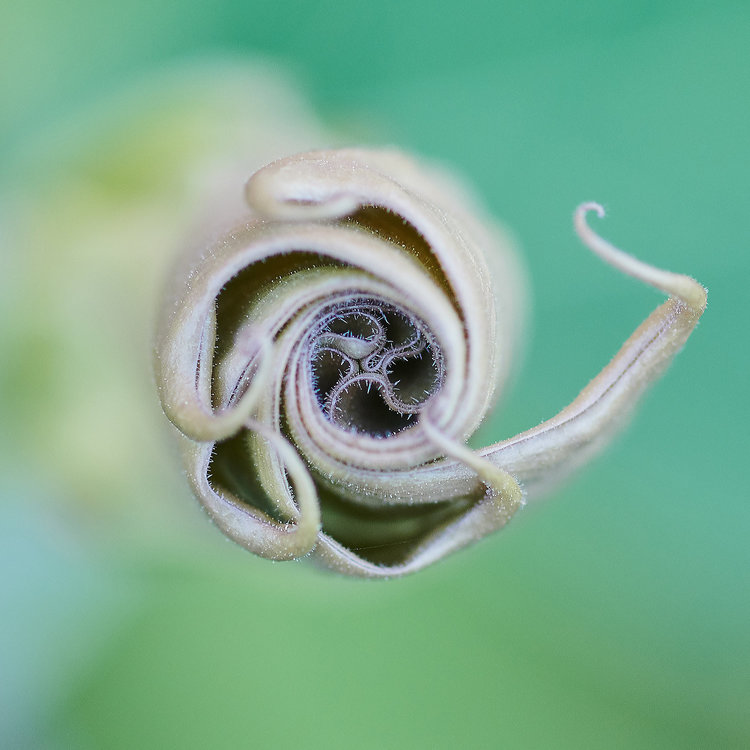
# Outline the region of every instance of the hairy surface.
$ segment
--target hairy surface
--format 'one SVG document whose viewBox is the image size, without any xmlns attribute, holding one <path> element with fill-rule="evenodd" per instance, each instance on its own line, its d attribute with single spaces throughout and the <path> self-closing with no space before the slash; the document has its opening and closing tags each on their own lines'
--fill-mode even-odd
<svg viewBox="0 0 750 750">
<path fill-rule="evenodd" d="M 248 222 L 232 227 L 213 244 L 181 263 L 164 306 L 156 344 L 156 372 L 164 411 L 179 431 L 184 461 L 195 494 L 225 534 L 255 553 L 275 560 L 309 557 L 338 572 L 367 577 L 390 577 L 413 572 L 503 527 L 526 500 L 541 495 L 600 450 L 613 435 L 648 384 L 659 376 L 691 333 L 706 306 L 706 291 L 691 278 L 653 268 L 614 248 L 588 228 L 586 213 L 604 214 L 599 204 L 582 204 L 573 220 L 581 240 L 607 263 L 669 295 L 623 345 L 612 360 L 559 415 L 515 437 L 473 452 L 464 443 L 484 418 L 512 365 L 514 347 L 519 337 L 521 286 L 513 249 L 500 228 L 484 217 L 454 177 L 393 151 L 351 150 L 309 152 L 275 162 L 256 173 L 247 184 Z"/>
</svg>

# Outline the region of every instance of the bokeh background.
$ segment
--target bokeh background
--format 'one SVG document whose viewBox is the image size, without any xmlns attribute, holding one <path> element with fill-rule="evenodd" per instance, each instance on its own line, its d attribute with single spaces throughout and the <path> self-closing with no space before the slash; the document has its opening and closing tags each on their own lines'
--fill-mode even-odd
<svg viewBox="0 0 750 750">
<path fill-rule="evenodd" d="M 31 0 L 4 6 L 0 14 L 0 258 L 0 495 L 0 746 L 11 748 L 483 748 L 737 748 L 750 746 L 750 497 L 748 490 L 748 329 L 746 289 L 750 275 L 750 5 L 742 0 L 572 2 L 561 0 L 372 3 L 361 0 L 94 3 Z M 599 200 L 610 210 L 601 233 L 651 263 L 693 275 L 709 288 L 709 311 L 669 373 L 648 395 L 628 430 L 610 450 L 552 498 L 528 508 L 502 533 L 411 578 L 381 584 L 346 580 L 298 564 L 262 562 L 223 539 L 190 498 L 172 453 L 150 379 L 149 342 L 156 293 L 172 250 L 261 162 L 287 151 L 341 143 L 393 144 L 451 165 L 475 185 L 490 210 L 512 228 L 523 249 L 533 306 L 524 361 L 515 384 L 476 442 L 505 438 L 558 412 L 599 369 L 660 298 L 591 257 L 573 238 L 570 213 L 581 200 Z"/>
</svg>

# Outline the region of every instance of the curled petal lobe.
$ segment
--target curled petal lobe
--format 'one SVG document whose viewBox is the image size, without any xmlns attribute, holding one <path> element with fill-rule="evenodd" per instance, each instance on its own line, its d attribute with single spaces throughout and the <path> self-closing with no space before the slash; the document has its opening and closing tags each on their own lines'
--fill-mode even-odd
<svg viewBox="0 0 750 750">
<path fill-rule="evenodd" d="M 184 463 L 195 494 L 224 533 L 256 554 L 277 560 L 309 557 L 325 567 L 355 576 L 387 578 L 416 571 L 504 526 L 518 509 L 578 467 L 606 443 L 647 385 L 657 377 L 686 340 L 705 308 L 705 290 L 691 278 L 656 269 L 614 248 L 590 229 L 585 215 L 600 206 L 585 203 L 574 213 L 575 228 L 584 243 L 610 265 L 670 295 L 623 345 L 611 362 L 557 416 L 522 434 L 474 452 L 464 444 L 488 412 L 511 369 L 519 337 L 521 276 L 510 240 L 473 203 L 468 191 L 442 170 L 420 165 L 399 152 L 350 149 L 305 153 L 275 162 L 256 173 L 247 183 L 248 217 L 207 247 L 171 288 L 177 292 L 166 299 L 157 337 L 156 370 L 164 411 L 180 433 Z"/>
</svg>

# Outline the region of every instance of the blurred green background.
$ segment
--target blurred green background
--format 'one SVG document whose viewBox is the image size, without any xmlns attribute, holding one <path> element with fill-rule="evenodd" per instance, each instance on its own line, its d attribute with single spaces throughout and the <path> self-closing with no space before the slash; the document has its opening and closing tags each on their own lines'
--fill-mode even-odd
<svg viewBox="0 0 750 750">
<path fill-rule="evenodd" d="M 124 4 L 31 0 L 0 11 L 1 258 L 0 615 L 0 745 L 11 748 L 454 748 L 737 748 L 750 746 L 750 510 L 747 475 L 748 357 L 746 285 L 750 277 L 748 167 L 750 163 L 750 4 L 741 0 L 712 2 L 422 2 L 131 2 Z M 527 508 L 502 534 L 408 579 L 377 584 L 341 579 L 298 564 L 269 564 L 224 541 L 191 499 L 171 453 L 150 378 L 148 349 L 153 302 L 165 261 L 195 216 L 200 190 L 274 152 L 340 142 L 389 143 L 443 161 L 463 174 L 518 237 L 528 269 L 533 308 L 526 355 L 517 381 L 476 441 L 502 439 L 555 414 L 607 361 L 660 297 L 602 265 L 575 241 L 569 216 L 580 200 L 598 200 L 610 210 L 601 233 L 648 262 L 695 276 L 709 288 L 709 311 L 673 367 L 649 394 L 624 437 L 552 498 Z"/>
</svg>

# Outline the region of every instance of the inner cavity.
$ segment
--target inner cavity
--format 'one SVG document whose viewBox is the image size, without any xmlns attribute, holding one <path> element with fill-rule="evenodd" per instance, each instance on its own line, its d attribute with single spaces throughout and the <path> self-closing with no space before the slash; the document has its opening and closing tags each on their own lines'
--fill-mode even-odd
<svg viewBox="0 0 750 750">
<path fill-rule="evenodd" d="M 352 300 L 344 306 L 333 306 L 322 315 L 318 325 L 311 335 L 310 377 L 314 392 L 323 413 L 329 420 L 343 429 L 366 434 L 378 438 L 391 436 L 416 424 L 416 416 L 428 400 L 440 390 L 443 378 L 443 361 L 439 348 L 422 321 L 393 305 L 372 299 Z"/>
<path fill-rule="evenodd" d="M 353 431 L 367 434 L 373 437 L 389 437 L 413 424 L 414 413 L 401 413 L 391 408 L 386 401 L 386 384 L 379 380 L 374 380 L 362 374 L 357 379 L 347 381 L 333 393 L 330 403 L 330 417 L 332 421 L 347 431 Z"/>
<path fill-rule="evenodd" d="M 358 370 L 357 363 L 334 348 L 320 348 L 312 362 L 312 372 L 313 384 L 317 399 L 322 404 L 326 402 L 338 382 L 348 376 L 355 374 Z"/>
<path fill-rule="evenodd" d="M 396 399 L 408 407 L 418 406 L 428 399 L 435 391 L 438 384 L 439 373 L 428 346 L 417 353 L 393 357 L 386 366 L 386 373 Z"/>
</svg>

